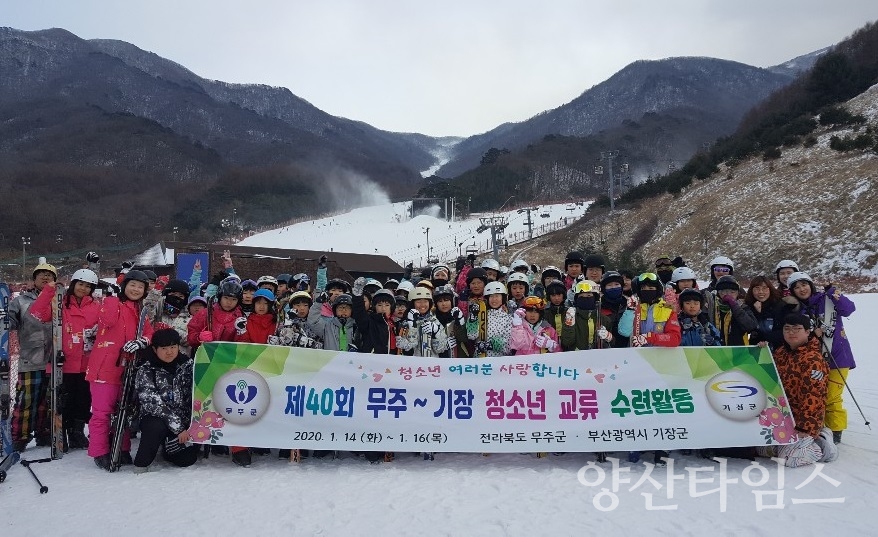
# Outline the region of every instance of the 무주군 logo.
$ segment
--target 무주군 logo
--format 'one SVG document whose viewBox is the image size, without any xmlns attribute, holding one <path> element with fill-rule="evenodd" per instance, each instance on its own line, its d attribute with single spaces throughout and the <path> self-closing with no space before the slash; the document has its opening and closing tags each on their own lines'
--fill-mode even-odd
<svg viewBox="0 0 878 537">
<path fill-rule="evenodd" d="M 265 414 L 270 402 L 269 388 L 264 378 L 258 373 L 248 369 L 235 369 L 223 375 L 215 384 L 212 395 L 215 407 L 225 420 L 231 423 L 239 425 L 248 425 L 256 422 Z"/>
</svg>

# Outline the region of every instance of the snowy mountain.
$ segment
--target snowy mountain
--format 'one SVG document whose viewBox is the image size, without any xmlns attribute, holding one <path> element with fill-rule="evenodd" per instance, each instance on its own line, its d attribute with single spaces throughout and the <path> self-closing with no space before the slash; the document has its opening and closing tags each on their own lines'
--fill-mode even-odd
<svg viewBox="0 0 878 537">
<path fill-rule="evenodd" d="M 41 123 L 32 119 L 54 103 L 62 102 L 67 108 L 96 108 L 104 113 L 123 114 L 146 119 L 168 129 L 168 139 L 179 137 L 216 152 L 229 164 L 243 166 L 280 164 L 301 159 L 318 163 L 335 162 L 374 177 L 379 183 L 398 186 L 417 181 L 419 172 L 431 166 L 435 159 L 431 153 L 435 147 L 429 137 L 380 131 L 364 123 L 331 116 L 291 93 L 288 89 L 252 84 L 231 84 L 201 78 L 180 65 L 121 41 L 81 39 L 62 29 L 28 32 L 3 27 L 0 31 L 0 66 L 4 74 L 0 83 L 0 100 L 6 122 L 15 122 L 17 129 L 6 133 L 5 148 L 20 143 L 27 146 L 32 139 L 42 137 L 44 128 L 65 129 L 65 115 L 43 117 Z M 80 128 L 100 133 L 99 119 L 90 119 L 92 127 L 67 123 L 76 136 Z M 107 142 L 94 140 L 92 146 Z"/>
<path fill-rule="evenodd" d="M 841 127 L 825 126 L 812 133 L 804 143 L 784 147 L 779 158 L 767 160 L 760 155 L 746 160 L 722 165 L 720 171 L 703 181 L 696 181 L 676 197 L 667 194 L 618 208 L 613 214 L 603 211 L 573 225 L 569 229 L 535 240 L 531 251 L 536 262 L 560 258 L 573 245 L 582 245 L 615 253 L 633 248 L 648 264 L 661 255 L 681 255 L 700 277 L 708 277 L 708 261 L 719 254 L 736 261 L 736 276 L 744 283 L 757 274 L 774 274 L 774 264 L 781 259 L 794 259 L 818 281 L 839 283 L 844 290 L 878 291 L 878 190 L 875 179 L 878 175 L 878 153 L 874 139 L 865 148 L 843 151 L 831 148 L 841 140 L 851 140 L 878 131 L 878 89 L 877 85 L 843 105 L 852 113 L 865 117 L 866 124 Z"/>
<path fill-rule="evenodd" d="M 483 134 L 468 138 L 455 147 L 455 157 L 437 172 L 441 177 L 453 177 L 478 165 L 481 158 L 490 148 L 518 149 L 551 133 L 570 136 L 585 136 L 618 126 L 625 120 L 640 120 L 644 114 L 657 113 L 688 120 L 693 119 L 710 126 L 707 141 L 732 132 L 742 117 L 750 108 L 776 90 L 792 81 L 793 77 L 789 72 L 781 74 L 735 62 L 711 58 L 680 57 L 654 61 L 638 61 L 627 66 L 607 80 L 587 90 L 573 101 L 519 123 L 507 123 Z M 672 147 L 668 152 L 675 153 Z"/>
</svg>

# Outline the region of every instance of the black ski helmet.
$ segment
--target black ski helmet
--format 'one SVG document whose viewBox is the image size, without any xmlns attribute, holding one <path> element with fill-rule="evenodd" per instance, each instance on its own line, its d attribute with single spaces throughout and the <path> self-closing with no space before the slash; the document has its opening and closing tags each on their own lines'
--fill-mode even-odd
<svg viewBox="0 0 878 537">
<path fill-rule="evenodd" d="M 162 296 L 167 296 L 171 293 L 177 292 L 185 296 L 188 300 L 189 292 L 189 287 L 187 282 L 183 280 L 175 279 L 171 280 L 167 283 L 162 291 Z"/>
<path fill-rule="evenodd" d="M 488 282 L 488 276 L 486 270 L 480 267 L 476 267 L 471 269 L 467 272 L 467 276 L 466 280 L 468 285 L 475 279 L 480 279 L 486 286 Z"/>
<path fill-rule="evenodd" d="M 586 267 L 585 264 L 585 260 L 583 254 L 578 251 L 572 251 L 567 254 L 564 262 L 565 272 L 571 263 L 577 263 L 582 265 L 583 271 Z"/>
</svg>

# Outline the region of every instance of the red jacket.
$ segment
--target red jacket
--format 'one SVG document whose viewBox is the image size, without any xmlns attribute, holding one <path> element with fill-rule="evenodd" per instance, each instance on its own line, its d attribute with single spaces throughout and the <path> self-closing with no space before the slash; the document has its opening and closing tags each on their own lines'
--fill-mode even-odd
<svg viewBox="0 0 878 537">
<path fill-rule="evenodd" d="M 214 341 L 234 342 L 236 338 L 235 320 L 244 315 L 239 307 L 229 312 L 224 310 L 220 307 L 219 303 L 215 303 L 212 307 L 213 308 L 212 321 L 212 332 Z M 198 312 L 189 322 L 188 327 L 187 341 L 192 349 L 193 357 L 200 343 L 199 334 L 206 330 L 208 309 L 206 308 Z"/>
<path fill-rule="evenodd" d="M 62 317 L 62 341 L 65 358 L 63 373 L 84 373 L 87 368 L 89 353 L 84 352 L 84 341 L 83 330 L 92 328 L 97 325 L 101 305 L 90 296 L 85 296 L 80 303 L 72 296 L 65 296 Z M 54 286 L 47 284 L 29 310 L 30 314 L 45 323 L 52 322 L 52 300 L 54 296 Z"/>
<path fill-rule="evenodd" d="M 276 317 L 272 314 L 261 314 L 251 313 L 247 320 L 246 331 L 244 334 L 236 336 L 235 341 L 240 342 L 266 344 L 269 336 L 274 335 L 277 325 Z"/>
<path fill-rule="evenodd" d="M 98 321 L 98 332 L 95 346 L 89 358 L 86 373 L 86 380 L 90 382 L 105 382 L 111 384 L 121 384 L 124 369 L 119 363 L 122 347 L 126 342 L 135 339 L 138 325 L 141 303 L 130 301 L 120 302 L 118 297 L 105 297 L 101 306 Z M 144 326 L 142 336 L 150 340 L 154 331 L 151 323 L 148 319 Z"/>
</svg>

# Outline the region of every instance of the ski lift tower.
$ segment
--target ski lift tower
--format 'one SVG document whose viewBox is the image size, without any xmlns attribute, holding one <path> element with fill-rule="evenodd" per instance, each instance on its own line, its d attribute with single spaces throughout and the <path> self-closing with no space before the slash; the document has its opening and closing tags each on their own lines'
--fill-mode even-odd
<svg viewBox="0 0 878 537">
<path fill-rule="evenodd" d="M 479 220 L 481 225 L 477 228 L 477 232 L 480 233 L 489 229 L 491 230 L 491 240 L 493 251 L 493 256 L 495 260 L 499 262 L 499 244 L 502 232 L 508 225 L 508 219 L 503 216 L 492 216 L 490 217 L 480 217 Z"/>
</svg>

